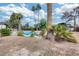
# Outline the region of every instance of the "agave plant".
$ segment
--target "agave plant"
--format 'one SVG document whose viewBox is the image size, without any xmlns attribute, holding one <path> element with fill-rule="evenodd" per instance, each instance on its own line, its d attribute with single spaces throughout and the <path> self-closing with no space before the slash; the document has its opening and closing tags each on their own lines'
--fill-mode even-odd
<svg viewBox="0 0 79 59">
<path fill-rule="evenodd" d="M 76 43 L 76 41 L 74 37 L 73 37 L 71 32 L 69 32 L 66 26 L 62 25 L 56 25 L 52 26 L 52 28 L 55 34 L 55 40 L 57 41 L 66 40 L 67 41 Z"/>
</svg>

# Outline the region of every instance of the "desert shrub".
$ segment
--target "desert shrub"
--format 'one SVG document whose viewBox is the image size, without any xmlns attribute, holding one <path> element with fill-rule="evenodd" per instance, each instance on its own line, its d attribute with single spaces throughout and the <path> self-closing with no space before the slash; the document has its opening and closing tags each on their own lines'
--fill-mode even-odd
<svg viewBox="0 0 79 59">
<path fill-rule="evenodd" d="M 52 28 L 53 32 L 54 30 L 55 36 L 55 40 L 56 40 L 60 41 L 61 39 L 64 40 L 71 42 L 77 43 L 76 42 L 76 41 L 74 37 L 73 37 L 71 32 L 69 32 L 66 26 L 62 25 L 56 25 L 52 26 Z"/>
<path fill-rule="evenodd" d="M 33 27 L 30 27 L 31 31 L 31 37 L 34 37 L 35 35 L 35 31 Z"/>
<path fill-rule="evenodd" d="M 35 36 L 35 32 L 34 31 L 31 33 L 31 37 L 34 37 Z"/>
<path fill-rule="evenodd" d="M 9 36 L 11 34 L 11 30 L 8 28 L 4 28 L 6 29 L 0 29 L 1 36 Z"/>
<path fill-rule="evenodd" d="M 18 37 L 19 36 L 23 36 L 23 31 L 21 30 L 17 32 Z"/>
<path fill-rule="evenodd" d="M 44 37 L 45 31 L 45 29 L 42 29 L 40 33 L 41 36 Z"/>
</svg>

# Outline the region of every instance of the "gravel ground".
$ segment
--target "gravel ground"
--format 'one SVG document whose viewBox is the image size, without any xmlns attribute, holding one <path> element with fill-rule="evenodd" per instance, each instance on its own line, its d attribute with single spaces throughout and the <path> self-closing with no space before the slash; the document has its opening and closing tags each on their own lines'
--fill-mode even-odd
<svg viewBox="0 0 79 59">
<path fill-rule="evenodd" d="M 38 40 L 35 38 L 27 38 L 19 36 L 6 36 L 8 37 L 3 37 L 1 38 L 0 36 L 0 56 L 79 56 L 79 44 L 77 43 L 63 42 L 58 42 L 60 43 L 56 42 L 51 42 L 47 40 Z"/>
</svg>

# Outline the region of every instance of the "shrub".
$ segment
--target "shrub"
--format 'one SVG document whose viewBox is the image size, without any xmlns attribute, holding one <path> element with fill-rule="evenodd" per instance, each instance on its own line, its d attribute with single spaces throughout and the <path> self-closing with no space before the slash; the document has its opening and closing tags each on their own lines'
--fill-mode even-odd
<svg viewBox="0 0 79 59">
<path fill-rule="evenodd" d="M 44 37 L 45 31 L 45 29 L 42 29 L 40 33 L 41 36 Z"/>
<path fill-rule="evenodd" d="M 4 28 L 6 29 L 2 29 L 0 30 L 1 36 L 9 36 L 11 34 L 11 30 L 8 28 Z"/>
<path fill-rule="evenodd" d="M 19 36 L 23 36 L 23 31 L 21 30 L 17 32 L 18 37 Z"/>
<path fill-rule="evenodd" d="M 40 22 L 39 26 L 41 30 L 44 29 L 46 29 L 47 25 L 47 23 L 45 19 L 41 19 Z"/>
<path fill-rule="evenodd" d="M 76 43 L 76 41 L 74 37 L 73 37 L 71 32 L 68 31 L 66 26 L 62 25 L 54 25 L 56 26 L 52 26 L 52 29 L 55 33 L 55 39 L 57 40 L 61 40 L 62 39 L 67 41 Z"/>
<path fill-rule="evenodd" d="M 40 34 L 43 38 L 44 36 L 47 25 L 47 23 L 45 19 L 41 19 L 40 24 L 39 23 L 40 27 L 39 25 L 41 32 Z"/>
<path fill-rule="evenodd" d="M 30 27 L 32 34 L 31 32 L 31 37 L 34 37 L 35 36 L 35 32 L 33 27 Z"/>
<path fill-rule="evenodd" d="M 32 32 L 31 35 L 31 37 L 34 37 L 35 36 L 35 32 Z"/>
</svg>

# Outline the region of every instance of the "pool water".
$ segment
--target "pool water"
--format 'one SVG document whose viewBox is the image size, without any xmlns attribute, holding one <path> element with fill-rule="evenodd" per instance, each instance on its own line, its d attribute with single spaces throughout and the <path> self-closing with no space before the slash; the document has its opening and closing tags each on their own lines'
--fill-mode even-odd
<svg viewBox="0 0 79 59">
<path fill-rule="evenodd" d="M 28 37 L 30 37 L 32 33 L 31 31 L 24 31 L 23 34 L 23 36 Z"/>
<path fill-rule="evenodd" d="M 29 31 L 24 32 L 25 35 L 29 35 L 33 32 Z"/>
<path fill-rule="evenodd" d="M 31 31 L 24 31 L 23 34 L 23 36 L 28 37 L 30 37 L 32 33 Z M 35 37 L 40 35 L 38 34 L 41 32 L 34 32 Z"/>
<path fill-rule="evenodd" d="M 31 31 L 24 31 L 23 34 L 23 36 L 28 37 L 30 37 L 32 33 Z"/>
</svg>

